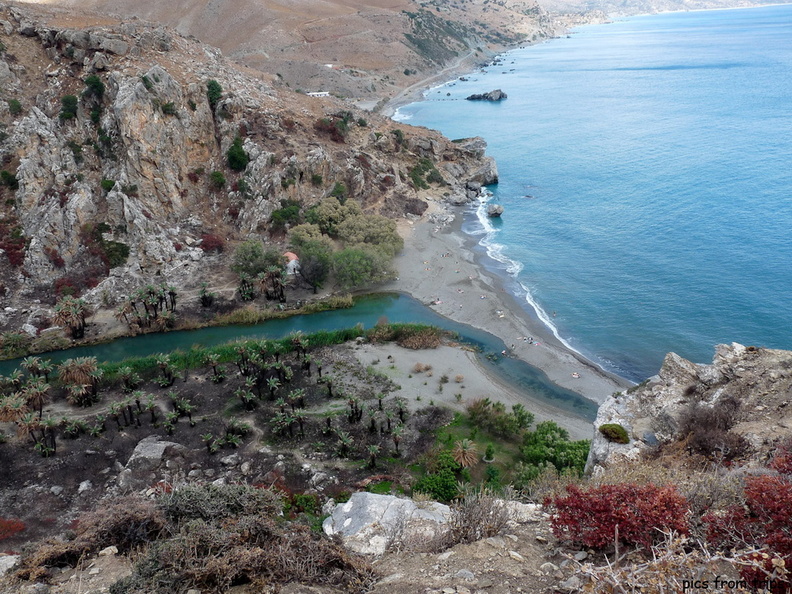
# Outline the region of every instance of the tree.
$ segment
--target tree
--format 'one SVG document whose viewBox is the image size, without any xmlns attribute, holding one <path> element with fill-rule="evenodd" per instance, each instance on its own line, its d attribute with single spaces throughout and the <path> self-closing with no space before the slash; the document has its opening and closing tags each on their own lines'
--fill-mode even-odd
<svg viewBox="0 0 792 594">
<path fill-rule="evenodd" d="M 244 150 L 242 146 L 242 142 L 241 138 L 237 136 L 228 150 L 226 155 L 227 157 L 228 166 L 235 171 L 244 171 L 248 164 L 250 159 L 248 155 Z"/>
<path fill-rule="evenodd" d="M 380 451 L 380 447 L 377 445 L 369 445 L 367 450 L 369 457 L 369 462 L 368 466 L 372 469 L 376 467 L 376 458 Z"/>
<path fill-rule="evenodd" d="M 209 102 L 210 106 L 213 111 L 220 100 L 222 96 L 223 91 L 221 85 L 215 80 L 209 80 L 207 83 L 207 98 Z"/>
<path fill-rule="evenodd" d="M 332 249 L 327 242 L 319 240 L 311 240 L 304 243 L 299 249 L 299 275 L 312 287 L 315 295 L 327 278 L 331 270 L 332 258 Z"/>
<path fill-rule="evenodd" d="M 313 240 L 320 240 L 324 239 L 329 245 L 329 240 L 323 235 L 319 226 L 312 223 L 305 223 L 291 227 L 288 233 L 289 246 L 297 251 L 303 244 Z"/>
<path fill-rule="evenodd" d="M 347 200 L 343 205 L 335 196 L 331 196 L 324 199 L 317 205 L 308 210 L 306 214 L 306 219 L 308 223 L 316 224 L 320 228 L 321 232 L 331 236 L 335 236 L 339 224 L 350 217 L 361 215 L 362 211 L 360 205 L 353 200 Z"/>
<path fill-rule="evenodd" d="M 389 277 L 392 273 L 389 260 L 385 255 L 374 249 L 355 247 L 357 248 L 347 248 L 333 254 L 333 268 L 338 284 L 345 289 L 357 288 L 373 282 L 383 280 Z"/>
<path fill-rule="evenodd" d="M 56 305 L 54 319 L 55 323 L 69 328 L 72 338 L 79 339 L 83 337 L 86 323 L 86 318 L 89 313 L 89 309 L 86 302 L 80 299 L 68 295 L 61 298 Z"/>
<path fill-rule="evenodd" d="M 395 221 L 379 215 L 368 215 L 361 214 L 348 217 L 337 225 L 336 232 L 339 239 L 347 246 L 370 245 L 376 247 L 392 257 L 403 248 L 403 240 L 397 231 Z"/>
<path fill-rule="evenodd" d="M 285 258 L 276 250 L 272 248 L 265 250 L 261 241 L 254 239 L 249 239 L 240 244 L 235 250 L 232 259 L 231 269 L 238 274 L 247 274 L 249 277 L 254 278 L 272 266 L 285 266 Z"/>
<path fill-rule="evenodd" d="M 468 439 L 464 439 L 456 442 L 452 453 L 454 460 L 464 468 L 467 468 L 475 465 L 478 460 L 478 452 L 474 443 Z"/>
</svg>

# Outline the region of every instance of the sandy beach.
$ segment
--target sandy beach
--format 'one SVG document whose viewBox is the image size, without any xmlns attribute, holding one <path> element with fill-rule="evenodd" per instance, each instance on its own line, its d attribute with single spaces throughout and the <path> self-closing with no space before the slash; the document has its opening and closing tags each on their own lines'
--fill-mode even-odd
<svg viewBox="0 0 792 594">
<path fill-rule="evenodd" d="M 627 380 L 604 371 L 598 366 L 564 346 L 540 320 L 503 289 L 500 279 L 490 274 L 478 263 L 472 249 L 476 242 L 461 231 L 465 207 L 448 206 L 433 200 L 421 220 L 401 223 L 401 231 L 405 239 L 405 247 L 395 260 L 398 279 L 384 285 L 383 289 L 408 293 L 445 317 L 486 331 L 497 336 L 511 347 L 509 355 L 523 360 L 545 372 L 553 383 L 576 392 L 597 403 L 601 403 L 606 397 L 631 385 Z M 569 414 L 536 401 L 499 382 L 497 378 L 490 377 L 489 381 L 498 387 L 504 396 L 492 395 L 497 398 L 511 401 L 515 398 L 527 403 L 538 415 L 564 422 L 571 429 Z M 446 224 L 432 223 L 432 214 L 453 214 L 453 221 Z M 590 437 L 591 424 L 578 418 L 573 431 L 579 435 L 580 423 L 589 427 L 586 437 Z"/>
</svg>

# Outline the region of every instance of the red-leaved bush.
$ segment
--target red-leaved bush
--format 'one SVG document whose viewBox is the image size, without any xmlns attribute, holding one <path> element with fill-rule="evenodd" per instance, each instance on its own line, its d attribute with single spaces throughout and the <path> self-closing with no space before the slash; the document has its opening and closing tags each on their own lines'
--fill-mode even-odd
<svg viewBox="0 0 792 594">
<path fill-rule="evenodd" d="M 7 539 L 22 531 L 26 528 L 25 524 L 21 520 L 0 518 L 0 541 Z"/>
<path fill-rule="evenodd" d="M 216 252 L 222 252 L 226 242 L 219 236 L 212 234 L 203 234 L 201 238 L 200 248 L 205 252 L 215 251 Z"/>
<path fill-rule="evenodd" d="M 758 557 L 754 555 L 757 560 L 764 559 L 764 568 L 767 573 L 752 567 L 744 567 L 740 569 L 741 577 L 750 584 L 761 584 L 767 582 L 769 573 L 774 569 L 773 556 L 777 563 L 782 559 L 786 567 L 792 567 L 792 482 L 788 477 L 764 475 L 746 478 L 744 492 L 746 506 L 734 506 L 723 512 L 706 514 L 703 519 L 707 526 L 707 538 L 714 546 L 740 549 L 753 548 L 766 548 L 767 553 Z"/>
<path fill-rule="evenodd" d="M 688 531 L 688 503 L 673 485 L 661 487 L 651 484 L 642 485 L 630 484 L 615 484 L 595 487 L 585 491 L 574 485 L 567 486 L 567 495 L 544 502 L 556 508 L 551 520 L 553 532 L 558 538 L 570 541 L 574 544 L 597 548 L 603 548 L 614 543 L 617 526 L 619 542 L 628 545 L 639 545 L 648 548 L 663 535 L 659 532 L 672 530 L 685 535 Z"/>
</svg>

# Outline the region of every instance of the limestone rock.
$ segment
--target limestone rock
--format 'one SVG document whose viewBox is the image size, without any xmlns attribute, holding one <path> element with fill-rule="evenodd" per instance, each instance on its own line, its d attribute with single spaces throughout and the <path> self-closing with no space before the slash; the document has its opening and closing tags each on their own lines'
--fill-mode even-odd
<svg viewBox="0 0 792 594">
<path fill-rule="evenodd" d="M 123 489 L 139 489 L 147 487 L 156 482 L 156 472 L 164 465 L 167 460 L 181 458 L 186 449 L 183 445 L 172 442 L 163 441 L 157 436 L 150 436 L 143 439 L 138 443 L 124 469 L 118 476 L 118 485 Z"/>
<path fill-rule="evenodd" d="M 401 499 L 393 496 L 359 492 L 353 494 L 348 502 L 338 505 L 330 516 L 323 522 L 323 529 L 328 536 L 339 535 L 347 548 L 359 554 L 380 555 L 384 553 L 390 543 L 396 539 L 408 540 L 413 539 L 427 540 L 437 535 L 450 516 L 450 507 L 434 502 L 419 505 L 409 499 Z"/>
<path fill-rule="evenodd" d="M 497 218 L 501 216 L 504 211 L 504 207 L 502 205 L 494 204 L 489 204 L 487 207 L 487 215 L 491 218 Z"/>
</svg>

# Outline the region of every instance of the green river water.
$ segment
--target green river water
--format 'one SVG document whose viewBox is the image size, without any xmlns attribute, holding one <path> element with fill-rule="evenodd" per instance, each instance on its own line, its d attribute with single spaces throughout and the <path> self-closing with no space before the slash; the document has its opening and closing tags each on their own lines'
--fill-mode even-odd
<svg viewBox="0 0 792 594">
<path fill-rule="evenodd" d="M 579 394 L 552 383 L 542 371 L 522 361 L 498 356 L 492 360 L 486 354 L 499 353 L 507 347 L 502 340 L 484 331 L 452 321 L 438 314 L 412 297 L 395 293 L 384 293 L 357 297 L 352 308 L 329 311 L 274 320 L 254 325 L 236 325 L 141 335 L 117 339 L 111 342 L 92 346 L 85 346 L 47 353 L 40 355 L 56 363 L 72 357 L 95 356 L 100 362 L 120 360 L 176 350 L 187 350 L 194 345 L 209 346 L 242 339 L 279 338 L 298 331 L 308 334 L 321 330 L 330 330 L 351 327 L 360 323 L 367 328 L 373 327 L 384 316 L 388 322 L 419 323 L 429 324 L 458 333 L 461 340 L 480 349 L 479 357 L 483 365 L 504 381 L 531 397 L 588 420 L 593 420 L 596 415 L 597 405 Z M 0 361 L 0 374 L 8 374 L 19 365 L 21 359 Z"/>
</svg>

